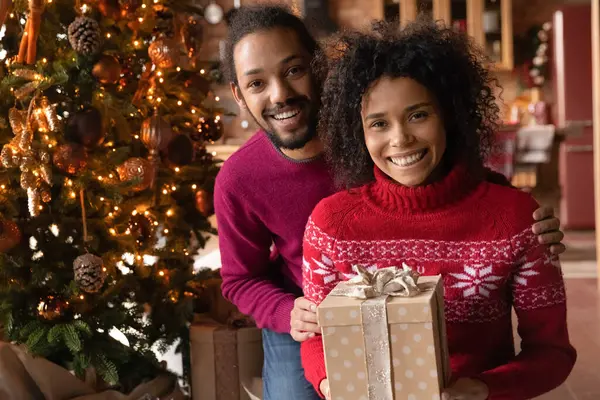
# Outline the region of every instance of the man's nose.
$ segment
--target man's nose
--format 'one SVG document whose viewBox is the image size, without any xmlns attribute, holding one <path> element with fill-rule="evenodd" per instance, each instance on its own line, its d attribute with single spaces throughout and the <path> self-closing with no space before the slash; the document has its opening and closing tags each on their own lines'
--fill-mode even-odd
<svg viewBox="0 0 600 400">
<path fill-rule="evenodd" d="M 273 104 L 285 104 L 288 99 L 293 96 L 293 90 L 289 84 L 286 80 L 278 80 L 272 84 L 270 97 Z"/>
</svg>

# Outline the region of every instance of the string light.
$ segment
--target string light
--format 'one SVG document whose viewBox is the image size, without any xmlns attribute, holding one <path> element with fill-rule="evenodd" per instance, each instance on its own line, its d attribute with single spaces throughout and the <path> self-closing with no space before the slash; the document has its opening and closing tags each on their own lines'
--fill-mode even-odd
<svg viewBox="0 0 600 400">
<path fill-rule="evenodd" d="M 154 226 L 158 226 L 159 225 L 158 221 L 154 221 Z"/>
<path fill-rule="evenodd" d="M 215 99 L 215 101 L 218 101 L 216 102 L 220 101 L 220 97 L 218 96 L 216 96 Z"/>
<path fill-rule="evenodd" d="M 175 172 L 180 172 L 180 168 L 178 167 L 176 167 L 175 170 Z"/>
<path fill-rule="evenodd" d="M 134 137 L 135 139 L 139 139 L 140 137 L 140 136 L 136 134 Z"/>
<path fill-rule="evenodd" d="M 193 184 L 192 187 L 193 190 L 196 190 L 197 189 L 197 185 L 195 184 Z"/>
<path fill-rule="evenodd" d="M 109 33 L 107 33 L 106 36 L 107 38 L 111 38 L 111 34 Z"/>
<path fill-rule="evenodd" d="M 146 4 L 142 4 L 141 8 L 142 7 L 144 9 L 147 7 Z"/>
<path fill-rule="evenodd" d="M 192 114 L 195 114 L 196 112 L 195 108 L 194 110 L 193 108 L 191 111 Z"/>
<path fill-rule="evenodd" d="M 202 68 L 200 71 L 201 74 L 204 74 L 205 72 L 204 68 L 203 70 Z"/>
<path fill-rule="evenodd" d="M 165 274 L 165 272 L 161 270 L 160 272 L 159 270 L 159 274 L 162 278 Z"/>
<path fill-rule="evenodd" d="M 105 198 L 104 197 L 100 197 L 100 201 L 104 202 Z"/>
<path fill-rule="evenodd" d="M 145 216 L 149 216 L 150 212 L 149 211 L 145 211 L 144 214 Z"/>
<path fill-rule="evenodd" d="M 177 72 L 180 72 L 181 70 L 180 66 L 179 68 L 178 66 L 176 69 Z"/>
<path fill-rule="evenodd" d="M 83 13 L 85 14 L 87 12 L 88 8 L 87 4 L 83 4 L 81 7 L 82 14 Z"/>
<path fill-rule="evenodd" d="M 177 103 L 177 105 L 181 106 L 182 105 L 182 101 L 180 99 Z"/>
<path fill-rule="evenodd" d="M 115 236 L 116 234 L 116 230 L 113 228 L 112 227 L 109 231 L 111 235 Z"/>
<path fill-rule="evenodd" d="M 72 198 L 76 198 L 76 193 L 72 191 L 70 194 L 71 199 Z"/>
<path fill-rule="evenodd" d="M 4 185 L 0 185 L 0 188 L 3 190 L 7 187 L 3 184 Z"/>
<path fill-rule="evenodd" d="M 168 190 L 166 189 L 164 189 L 163 192 L 163 194 L 167 195 L 168 194 Z"/>
<path fill-rule="evenodd" d="M 177 190 L 176 186 L 172 186 L 171 189 L 172 191 L 176 191 Z"/>
<path fill-rule="evenodd" d="M 162 71 L 157 71 L 157 76 L 160 76 L 158 77 L 162 76 Z"/>
<path fill-rule="evenodd" d="M 135 41 L 134 42 L 134 46 L 138 47 L 139 45 L 139 41 L 137 40 Z"/>
<path fill-rule="evenodd" d="M 158 101 L 160 103 L 162 100 L 159 96 L 157 99 L 157 103 Z"/>
<path fill-rule="evenodd" d="M 163 232 L 165 233 L 163 234 L 168 234 L 169 233 L 169 229 L 165 228 Z"/>
<path fill-rule="evenodd" d="M 119 209 L 118 205 L 117 207 L 116 205 L 114 208 L 115 211 L 118 211 Z"/>
<path fill-rule="evenodd" d="M 48 61 L 47 58 L 43 58 L 42 61 L 45 65 Z"/>
<path fill-rule="evenodd" d="M 161 77 L 159 80 L 160 83 L 163 83 L 164 81 L 163 77 L 162 79 Z"/>
<path fill-rule="evenodd" d="M 144 19 L 141 17 L 139 17 L 138 20 L 141 24 L 142 23 Z"/>
<path fill-rule="evenodd" d="M 173 210 L 169 209 L 167 212 L 167 216 L 171 217 L 173 214 Z"/>
<path fill-rule="evenodd" d="M 138 214 L 137 210 L 133 210 L 132 212 L 132 216 L 136 216 Z"/>
<path fill-rule="evenodd" d="M 84 300 L 85 296 L 84 298 L 84 295 L 80 295 L 79 299 L 80 298 L 82 300 Z"/>
</svg>

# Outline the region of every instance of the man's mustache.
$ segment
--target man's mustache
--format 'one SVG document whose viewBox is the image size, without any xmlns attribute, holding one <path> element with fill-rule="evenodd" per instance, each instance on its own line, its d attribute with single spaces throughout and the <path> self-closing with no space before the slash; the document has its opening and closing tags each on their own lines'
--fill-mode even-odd
<svg viewBox="0 0 600 400">
<path fill-rule="evenodd" d="M 272 116 L 279 113 L 286 108 L 290 107 L 299 106 L 303 106 L 309 103 L 311 101 L 305 96 L 297 96 L 299 97 L 290 98 L 285 101 L 285 103 L 279 103 L 274 107 L 266 110 L 262 113 L 267 116 Z"/>
</svg>

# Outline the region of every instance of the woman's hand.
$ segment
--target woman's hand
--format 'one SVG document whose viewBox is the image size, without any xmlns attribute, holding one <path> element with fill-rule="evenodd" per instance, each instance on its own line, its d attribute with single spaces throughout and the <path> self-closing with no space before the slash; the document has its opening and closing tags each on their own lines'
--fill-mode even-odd
<svg viewBox="0 0 600 400">
<path fill-rule="evenodd" d="M 322 380 L 319 387 L 321 392 L 325 397 L 326 400 L 331 400 L 330 388 L 329 386 L 328 379 L 323 379 L 325 380 Z"/>
<path fill-rule="evenodd" d="M 489 390 L 486 384 L 478 380 L 467 378 L 460 378 L 449 388 L 445 389 L 442 393 L 441 400 L 486 400 L 489 395 Z"/>
</svg>

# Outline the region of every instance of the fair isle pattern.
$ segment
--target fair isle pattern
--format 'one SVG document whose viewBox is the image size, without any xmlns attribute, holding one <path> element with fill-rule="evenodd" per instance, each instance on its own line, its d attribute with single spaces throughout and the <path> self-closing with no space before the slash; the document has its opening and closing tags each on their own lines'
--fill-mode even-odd
<svg viewBox="0 0 600 400">
<path fill-rule="evenodd" d="M 516 288 L 514 291 L 514 304 L 516 309 L 525 310 L 532 310 L 540 308 L 547 307 L 563 303 L 566 301 L 566 297 L 565 288 L 562 282 L 558 282 L 542 286 L 530 288 Z"/>
<path fill-rule="evenodd" d="M 565 303 L 566 297 L 563 283 L 560 277 L 560 264 L 557 257 L 551 255 L 546 247 L 538 244 L 536 236 L 528 229 L 507 240 L 458 242 L 425 240 L 337 240 L 320 229 L 313 221 L 309 220 L 305 236 L 305 251 L 303 263 L 304 289 L 306 297 L 319 304 L 339 281 L 352 278 L 355 273 L 345 273 L 350 265 L 357 264 L 365 265 L 371 272 L 379 267 L 398 265 L 404 262 L 423 273 L 421 263 L 452 265 L 444 273 L 446 321 L 453 322 L 487 323 L 508 316 L 513 305 L 517 310 L 533 310 Z M 549 268 L 556 281 L 539 281 L 544 270 Z"/>
<path fill-rule="evenodd" d="M 305 235 L 305 241 L 312 246 L 330 254 L 335 254 L 335 261 L 354 264 L 393 261 L 400 259 L 409 261 L 428 262 L 461 262 L 482 263 L 492 260 L 497 263 L 513 264 L 515 259 L 527 248 L 531 247 L 532 243 L 537 243 L 536 238 L 530 230 L 525 230 L 510 240 L 486 241 L 469 241 L 461 242 L 405 239 L 397 240 L 383 240 L 379 241 L 371 240 L 360 241 L 356 240 L 337 240 L 323 231 L 309 218 Z"/>
</svg>

